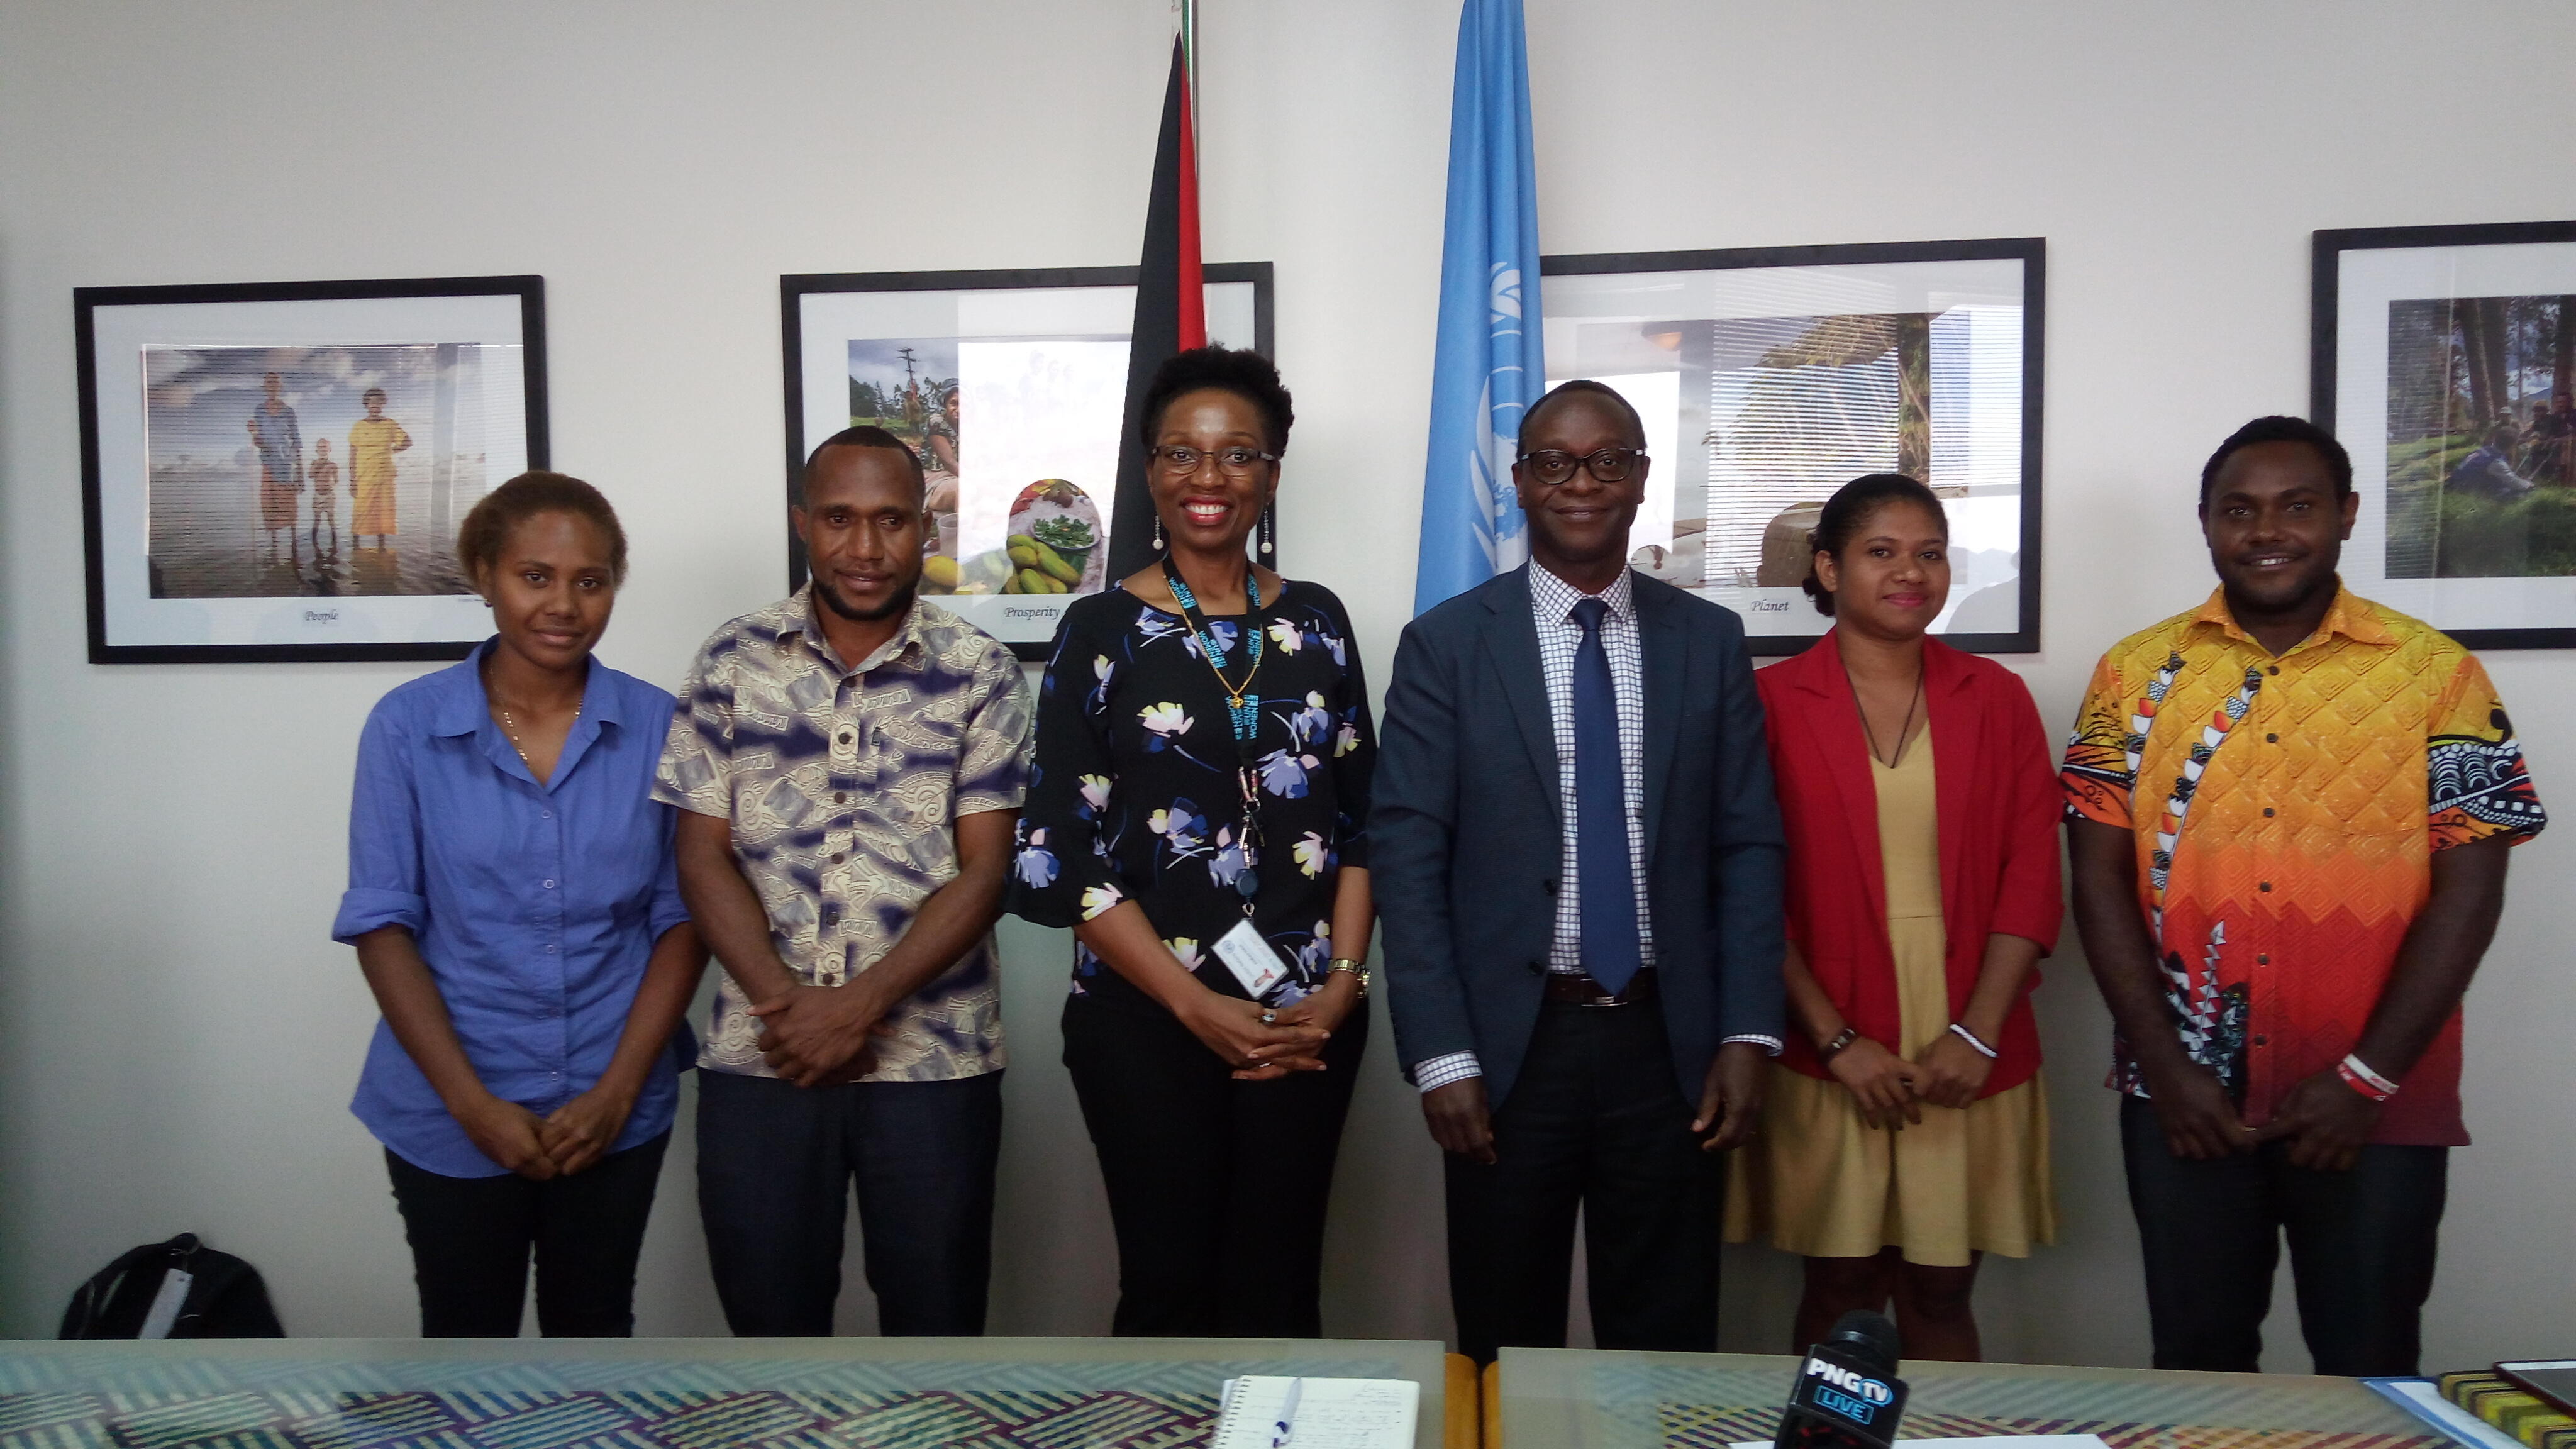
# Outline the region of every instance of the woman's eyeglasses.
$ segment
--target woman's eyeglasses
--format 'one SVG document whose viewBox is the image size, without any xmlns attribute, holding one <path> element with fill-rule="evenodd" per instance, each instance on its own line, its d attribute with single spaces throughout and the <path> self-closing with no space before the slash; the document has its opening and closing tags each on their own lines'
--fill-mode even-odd
<svg viewBox="0 0 2576 1449">
<path fill-rule="evenodd" d="M 1186 474 L 1195 472 L 1206 459 L 1214 458 L 1222 474 L 1239 477 L 1250 474 L 1261 462 L 1278 462 L 1279 455 L 1239 445 L 1217 449 L 1212 452 L 1182 445 L 1163 445 L 1150 449 L 1149 458 L 1176 473 Z"/>
</svg>

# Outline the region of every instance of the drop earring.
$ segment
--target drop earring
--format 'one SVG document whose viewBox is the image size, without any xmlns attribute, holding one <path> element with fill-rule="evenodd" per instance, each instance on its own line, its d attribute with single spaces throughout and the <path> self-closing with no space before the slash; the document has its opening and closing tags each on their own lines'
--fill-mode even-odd
<svg viewBox="0 0 2576 1449">
<path fill-rule="evenodd" d="M 1164 551 L 1166 547 L 1158 511 L 1154 519 L 1151 543 L 1153 551 L 1159 554 Z"/>
</svg>

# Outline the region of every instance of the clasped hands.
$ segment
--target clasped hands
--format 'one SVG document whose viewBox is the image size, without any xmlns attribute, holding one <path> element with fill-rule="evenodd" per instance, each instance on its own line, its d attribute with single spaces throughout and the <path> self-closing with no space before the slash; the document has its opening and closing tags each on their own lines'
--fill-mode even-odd
<svg viewBox="0 0 2576 1449">
<path fill-rule="evenodd" d="M 2289 1164 L 2304 1170 L 2350 1171 L 2375 1129 L 2380 1105 L 2351 1088 L 2331 1069 L 2301 1079 L 2281 1100 L 2272 1117 L 2259 1128 L 2245 1125 L 2224 1085 L 2207 1069 L 2184 1061 L 2149 1071 L 2150 1100 L 2174 1157 L 2206 1162 L 2257 1149 L 2262 1143 L 2287 1139 Z"/>
<path fill-rule="evenodd" d="M 1864 1124 L 1896 1131 L 1908 1124 L 1921 1124 L 1921 1103 L 1961 1110 L 1973 1104 L 1992 1072 L 1995 1063 L 1953 1033 L 1945 1032 L 1910 1062 L 1869 1037 L 1857 1037 L 1826 1061 L 1828 1072 L 1854 1095 Z"/>
<path fill-rule="evenodd" d="M 1357 980 L 1346 972 L 1332 973 L 1318 989 L 1291 1005 L 1267 1011 L 1256 1002 L 1203 989 L 1175 1014 L 1204 1045 L 1235 1069 L 1231 1076 L 1240 1081 L 1272 1081 L 1293 1072 L 1327 1070 L 1320 1051 L 1358 1000 Z"/>
<path fill-rule="evenodd" d="M 756 1043 L 766 1064 L 780 1078 L 808 1088 L 856 1082 L 874 1067 L 874 1039 L 894 1032 L 885 1018 L 894 1003 L 879 1000 L 862 979 L 836 988 L 798 983 L 748 1009 L 763 1029 Z"/>
<path fill-rule="evenodd" d="M 603 1080 L 543 1118 L 526 1107 L 488 1093 L 457 1117 L 471 1141 L 487 1156 L 512 1173 L 538 1182 L 575 1174 L 595 1165 L 617 1140 L 634 1105 L 635 1090 Z"/>
</svg>

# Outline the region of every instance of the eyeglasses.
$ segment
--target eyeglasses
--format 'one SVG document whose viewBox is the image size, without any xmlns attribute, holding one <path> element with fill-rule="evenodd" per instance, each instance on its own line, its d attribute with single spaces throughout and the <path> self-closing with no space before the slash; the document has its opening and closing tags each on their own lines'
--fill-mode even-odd
<svg viewBox="0 0 2576 1449">
<path fill-rule="evenodd" d="M 1250 474 L 1260 462 L 1277 462 L 1280 455 L 1239 445 L 1222 448 L 1209 452 L 1182 445 L 1164 445 L 1150 449 L 1149 458 L 1176 473 L 1186 474 L 1195 472 L 1206 459 L 1214 457 L 1222 474 L 1239 477 Z"/>
<path fill-rule="evenodd" d="M 1629 479 L 1638 461 L 1646 456 L 1644 449 L 1610 447 L 1580 457 L 1560 450 L 1543 450 L 1520 454 L 1517 461 L 1526 466 L 1531 476 L 1542 485 L 1557 486 L 1568 481 L 1580 465 L 1596 480 L 1609 485 Z"/>
</svg>

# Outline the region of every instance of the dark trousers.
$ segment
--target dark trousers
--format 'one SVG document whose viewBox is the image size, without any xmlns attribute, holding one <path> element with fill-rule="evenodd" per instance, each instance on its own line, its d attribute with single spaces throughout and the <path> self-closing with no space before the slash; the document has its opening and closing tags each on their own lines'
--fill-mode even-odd
<svg viewBox="0 0 2576 1449">
<path fill-rule="evenodd" d="M 1688 1131 L 1697 1104 L 1682 1098 L 1675 1076 L 1659 1004 L 1598 1007 L 1546 1002 L 1518 1078 L 1492 1120 L 1497 1161 L 1489 1166 L 1453 1154 L 1446 1159 L 1451 1292 L 1462 1352 L 1484 1364 L 1503 1346 L 1564 1347 L 1577 1207 L 1584 1220 L 1590 1304 L 1597 1345 L 1603 1348 L 1708 1352 L 1715 1351 L 1722 1165 Z"/>
<path fill-rule="evenodd" d="M 539 1328 L 548 1337 L 631 1337 L 636 1266 L 669 1136 L 668 1131 L 634 1147 L 609 1154 L 580 1174 L 538 1182 L 512 1174 L 462 1178 L 430 1172 L 386 1151 L 387 1168 L 413 1256 L 424 1337 L 514 1337 L 519 1335 L 531 1254 L 535 1259 Z"/>
<path fill-rule="evenodd" d="M 741 1336 L 830 1336 L 840 1283 L 847 1205 L 855 1181 L 867 1282 L 877 1297 L 880 1333 L 889 1336 L 975 1336 L 984 1332 L 1002 1110 L 999 1072 L 937 1082 L 865 1082 L 806 1089 L 787 1081 L 701 1071 L 698 1105 L 698 1187 L 711 1268 L 729 1328 Z"/>
<path fill-rule="evenodd" d="M 2123 1099 L 2121 1126 L 2130 1197 L 2141 1233 L 2156 1368 L 2259 1372 L 2262 1323 L 2268 1314 L 2281 1237 L 2287 1234 L 2303 1336 L 2321 1376 L 2414 1376 L 2418 1371 L 2420 1311 L 2433 1283 L 2439 1225 L 2446 1201 L 2447 1147 L 2367 1145 L 2350 1172 L 2311 1171 L 2289 1165 L 2285 1142 L 2215 1161 L 2186 1161 L 2170 1154 L 2150 1103 L 2134 1097 Z"/>
<path fill-rule="evenodd" d="M 1120 1296 L 1113 1319 L 1114 1334 L 1186 1337 L 1319 1337 L 1322 1242 L 1332 1174 L 1368 1031 L 1366 1010 L 1354 1009 L 1321 1053 L 1328 1069 L 1262 1082 L 1235 1081 L 1225 1063 L 1156 1004 L 1071 998 L 1063 1014 L 1064 1055 L 1103 1174 L 1119 1253 Z"/>
</svg>

